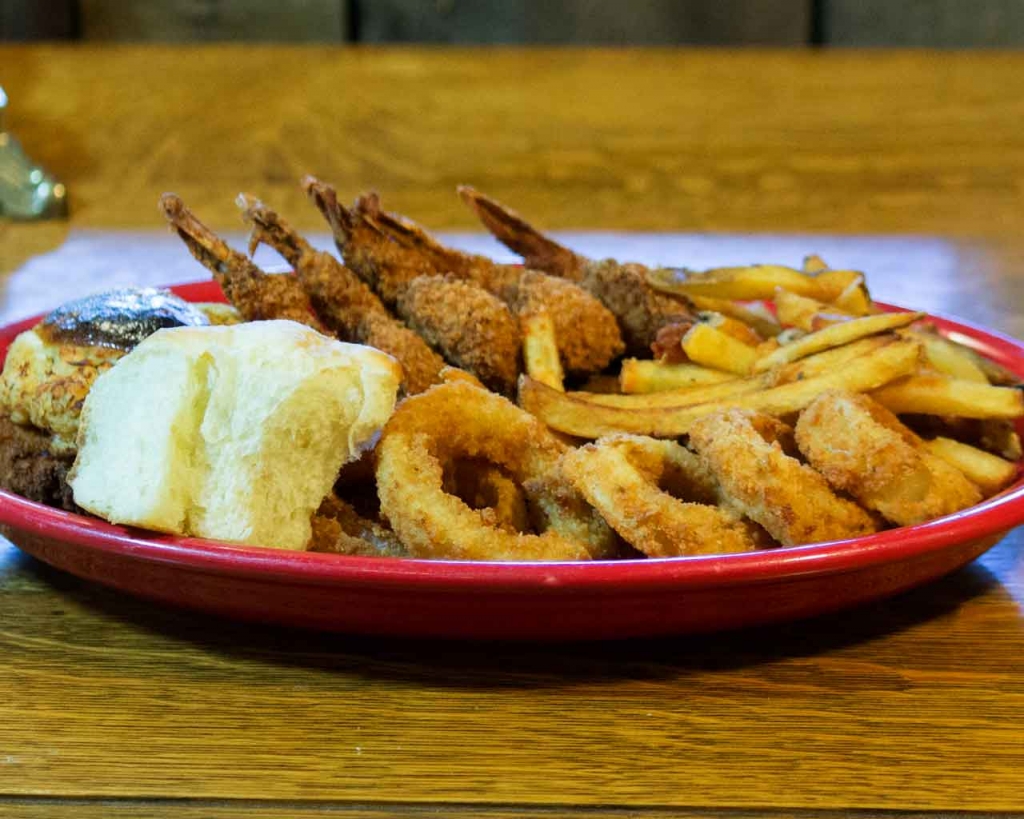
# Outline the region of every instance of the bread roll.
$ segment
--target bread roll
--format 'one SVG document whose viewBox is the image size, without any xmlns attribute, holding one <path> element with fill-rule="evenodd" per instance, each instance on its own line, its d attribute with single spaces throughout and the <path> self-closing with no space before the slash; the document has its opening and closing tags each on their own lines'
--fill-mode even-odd
<svg viewBox="0 0 1024 819">
<path fill-rule="evenodd" d="M 69 477 L 76 504 L 109 521 L 168 532 L 285 549 L 304 549 L 311 535 L 310 517 L 331 488 L 340 468 L 368 445 L 392 413 L 402 369 L 390 356 L 368 347 L 337 342 L 293 321 L 269 321 L 219 327 L 179 328 L 158 331 L 96 380 L 84 404 L 78 439 L 78 455 Z"/>
</svg>

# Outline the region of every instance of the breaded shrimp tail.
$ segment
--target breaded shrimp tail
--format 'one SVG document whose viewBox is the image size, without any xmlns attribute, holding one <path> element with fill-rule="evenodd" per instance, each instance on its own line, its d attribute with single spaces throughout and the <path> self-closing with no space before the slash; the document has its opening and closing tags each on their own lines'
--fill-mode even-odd
<svg viewBox="0 0 1024 819">
<path fill-rule="evenodd" d="M 646 355 L 662 327 L 693 319 L 688 302 L 654 290 L 647 281 L 648 268 L 636 263 L 622 263 L 611 259 L 595 261 L 559 245 L 541 234 L 513 212 L 469 187 L 461 186 L 458 192 L 493 234 L 511 249 L 521 254 L 528 266 L 572 280 L 600 301 L 617 319 L 629 355 Z"/>
<path fill-rule="evenodd" d="M 400 215 L 383 211 L 377 194 L 371 193 L 358 198 L 352 211 L 400 248 L 407 259 L 418 259 L 417 266 L 446 272 L 454 277 L 477 285 L 505 302 L 516 316 L 523 317 L 539 310 L 547 312 L 555 322 L 556 338 L 564 369 L 573 374 L 588 374 L 602 370 L 623 351 L 624 344 L 614 315 L 595 297 L 571 281 L 515 265 L 499 264 L 484 256 L 464 252 L 444 245 L 415 223 Z"/>
<path fill-rule="evenodd" d="M 522 256 L 527 267 L 578 282 L 583 278 L 586 258 L 559 244 L 539 232 L 516 213 L 477 191 L 470 186 L 462 185 L 457 189 L 461 198 L 474 212 L 488 230 L 512 251 Z"/>
<path fill-rule="evenodd" d="M 253 197 L 242 194 L 235 201 L 243 211 L 243 219 L 253 227 L 250 252 L 261 242 L 270 245 L 289 261 L 314 307 L 328 325 L 345 340 L 370 345 L 394 356 L 403 367 L 405 393 L 416 394 L 441 381 L 440 372 L 445 366 L 445 360 L 432 350 L 423 339 L 391 314 L 369 287 L 332 255 L 315 249 L 279 215 Z"/>
<path fill-rule="evenodd" d="M 335 188 L 308 174 L 301 182 L 303 190 L 325 218 L 330 226 L 336 243 L 340 251 L 344 254 L 344 247 L 348 242 L 354 230 L 354 220 L 346 209 L 339 204 Z"/>
<path fill-rule="evenodd" d="M 292 276 L 267 274 L 258 267 L 244 254 L 234 250 L 196 218 L 176 194 L 166 193 L 160 199 L 160 209 L 193 256 L 209 270 L 224 292 L 228 300 L 247 321 L 278 319 L 289 319 L 325 332 L 324 327 L 313 313 L 307 296 L 298 281 Z"/>
<path fill-rule="evenodd" d="M 247 253 L 252 256 L 260 244 L 266 244 L 275 250 L 294 267 L 298 264 L 303 255 L 315 252 L 311 245 L 298 233 L 275 211 L 267 207 L 257 198 L 245 193 L 240 193 L 236 199 L 236 203 L 243 213 L 243 219 L 252 229 Z"/>
</svg>

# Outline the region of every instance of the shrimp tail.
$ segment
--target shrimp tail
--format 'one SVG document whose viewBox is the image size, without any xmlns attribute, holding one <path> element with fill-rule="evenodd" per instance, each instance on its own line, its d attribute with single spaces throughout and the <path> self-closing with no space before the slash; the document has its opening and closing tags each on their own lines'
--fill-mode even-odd
<svg viewBox="0 0 1024 819">
<path fill-rule="evenodd" d="M 545 236 L 514 212 L 469 186 L 463 185 L 457 188 L 459 196 L 474 212 L 487 229 L 500 241 L 513 251 L 522 256 L 527 267 L 576 281 L 582 279 L 587 259 Z"/>
<path fill-rule="evenodd" d="M 235 258 L 241 255 L 231 248 L 199 220 L 176 194 L 164 192 L 159 201 L 159 207 L 172 227 L 186 245 L 193 256 L 213 273 L 218 282 L 227 274 L 229 264 L 239 261 Z"/>
<path fill-rule="evenodd" d="M 247 321 L 275 319 L 284 319 L 296 321 L 323 332 L 325 328 L 311 310 L 308 298 L 296 278 L 289 275 L 270 275 L 259 268 L 245 254 L 231 248 L 199 220 L 176 194 L 166 193 L 160 198 L 159 206 L 164 215 L 194 257 L 210 271 L 229 301 Z"/>
<path fill-rule="evenodd" d="M 351 239 L 356 228 L 357 215 L 351 212 L 339 203 L 336 191 L 332 186 L 308 174 L 301 182 L 304 191 L 327 221 L 332 231 L 336 243 L 342 252 Z"/>
<path fill-rule="evenodd" d="M 248 248 L 248 252 L 251 257 L 260 244 L 266 244 L 275 250 L 294 267 L 298 265 L 303 255 L 314 251 L 312 246 L 298 233 L 275 211 L 265 205 L 258 199 L 246 193 L 240 193 L 236 199 L 236 204 L 242 211 L 243 220 L 252 227 Z"/>
</svg>

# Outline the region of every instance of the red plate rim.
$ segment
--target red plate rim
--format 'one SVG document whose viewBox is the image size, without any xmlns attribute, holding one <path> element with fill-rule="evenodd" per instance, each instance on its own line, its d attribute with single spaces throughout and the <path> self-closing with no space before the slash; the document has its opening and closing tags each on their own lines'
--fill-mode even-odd
<svg viewBox="0 0 1024 819">
<path fill-rule="evenodd" d="M 1020 480 L 1002 493 L 962 512 L 915 526 L 894 529 L 855 539 L 732 555 L 590 562 L 489 562 L 357 557 L 242 546 L 207 540 L 146 533 L 57 509 L 0 490 L 0 525 L 138 560 L 171 564 L 214 575 L 257 577 L 266 582 L 413 588 L 421 591 L 481 587 L 502 591 L 583 590 L 614 594 L 618 588 L 631 594 L 639 589 L 686 588 L 739 585 L 802 576 L 845 572 L 887 562 L 908 559 L 961 542 L 998 535 L 1024 522 L 1024 481 Z M 943 334 L 957 334 L 973 348 L 1024 377 L 1024 342 L 945 316 L 929 315 Z M 224 301 L 215 282 L 203 281 L 170 286 L 171 290 L 192 301 Z M 0 345 L 40 320 L 38 316 L 0 328 Z M 895 305 L 878 304 L 885 310 L 905 310 Z"/>
</svg>

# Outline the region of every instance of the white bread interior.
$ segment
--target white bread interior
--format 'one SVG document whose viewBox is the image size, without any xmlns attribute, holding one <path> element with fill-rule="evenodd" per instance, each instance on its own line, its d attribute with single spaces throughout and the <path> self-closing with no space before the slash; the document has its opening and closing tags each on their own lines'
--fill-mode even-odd
<svg viewBox="0 0 1024 819">
<path fill-rule="evenodd" d="M 372 348 L 338 342 L 292 321 L 269 321 L 219 327 L 189 327 L 159 330 L 94 382 L 83 409 L 78 441 L 79 452 L 69 478 L 77 505 L 112 522 L 175 533 L 285 549 L 304 549 L 310 537 L 310 517 L 330 490 L 341 466 L 360 455 L 392 413 L 402 371 L 393 358 Z"/>
</svg>

